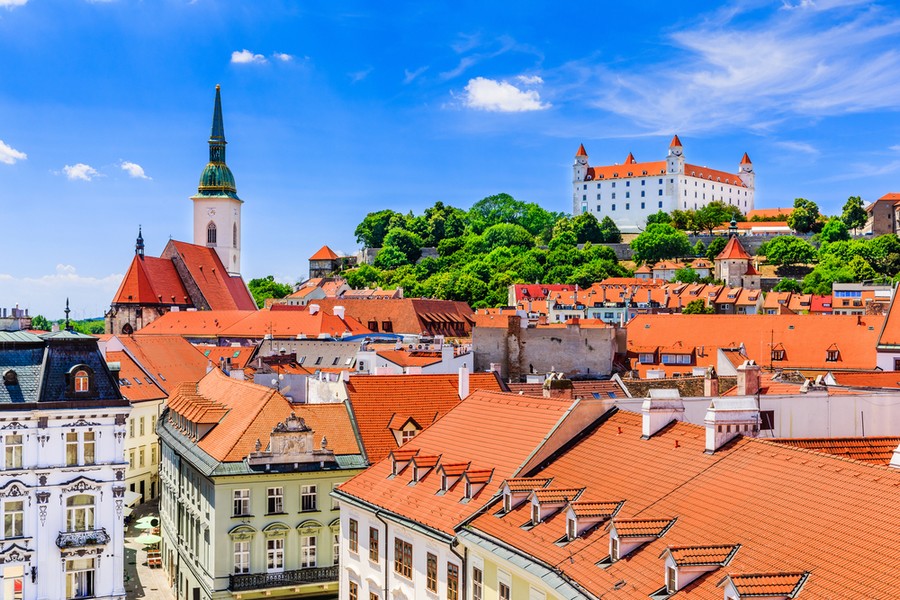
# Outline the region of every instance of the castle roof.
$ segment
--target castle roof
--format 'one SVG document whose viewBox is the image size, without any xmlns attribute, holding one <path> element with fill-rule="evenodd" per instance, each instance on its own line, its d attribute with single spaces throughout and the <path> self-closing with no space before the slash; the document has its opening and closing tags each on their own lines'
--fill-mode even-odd
<svg viewBox="0 0 900 600">
<path fill-rule="evenodd" d="M 740 162 L 740 164 L 751 164 L 751 161 L 747 153 L 745 152 Z"/>
<path fill-rule="evenodd" d="M 675 134 L 671 142 L 669 147 L 683 146 L 677 134 Z"/>
<path fill-rule="evenodd" d="M 587 156 L 587 154 L 583 144 L 580 144 L 579 148 L 576 154 L 576 156 Z"/>
<path fill-rule="evenodd" d="M 325 245 L 311 256 L 308 260 L 334 260 L 341 257 L 326 245 Z"/>
<path fill-rule="evenodd" d="M 732 236 L 722 251 L 716 256 L 715 260 L 744 259 L 748 260 L 752 257 L 745 250 L 736 236 Z"/>
</svg>

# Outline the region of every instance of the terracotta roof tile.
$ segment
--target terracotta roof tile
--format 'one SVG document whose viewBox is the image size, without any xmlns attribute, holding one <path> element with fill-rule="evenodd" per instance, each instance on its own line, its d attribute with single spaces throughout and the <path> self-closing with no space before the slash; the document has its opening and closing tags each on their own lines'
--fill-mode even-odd
<svg viewBox="0 0 900 600">
<path fill-rule="evenodd" d="M 783 217 L 785 223 L 787 219 L 793 212 L 794 208 L 790 207 L 788 208 L 762 208 L 749 211 L 746 215 L 747 220 L 749 221 L 754 217 L 762 218 Z"/>
<path fill-rule="evenodd" d="M 174 253 L 181 260 L 211 310 L 255 310 L 257 306 L 240 276 L 232 276 L 228 274 L 215 249 L 174 240 L 170 240 L 163 254 L 163 258 L 173 258 Z"/>
<path fill-rule="evenodd" d="M 107 351 L 106 356 L 106 362 L 117 362 L 121 365 L 118 375 L 120 383 L 119 390 L 123 396 L 133 403 L 151 400 L 161 400 L 166 398 L 167 394 L 153 382 L 152 378 L 124 351 Z"/>
<path fill-rule="evenodd" d="M 694 546 L 671 546 L 667 548 L 667 552 L 669 553 L 676 565 L 681 566 L 726 565 L 730 559 L 739 548 L 739 545 L 726 545 Z"/>
<path fill-rule="evenodd" d="M 641 518 L 639 519 L 617 519 L 613 521 L 618 537 L 657 537 L 662 536 L 675 522 L 673 518 Z"/>
<path fill-rule="evenodd" d="M 736 236 L 732 236 L 723 249 L 715 258 L 715 260 L 722 260 L 745 259 L 749 260 L 751 257 L 746 251 Z"/>
<path fill-rule="evenodd" d="M 576 153 L 576 156 L 587 156 L 587 154 L 583 144 L 580 144 L 580 145 Z"/>
<path fill-rule="evenodd" d="M 189 381 L 197 381 L 205 375 L 208 362 L 202 355 L 198 355 L 194 347 L 182 337 L 173 335 L 145 336 L 116 336 L 117 340 L 121 343 L 142 369 L 151 374 L 161 388 L 169 393 L 179 383 Z"/>
<path fill-rule="evenodd" d="M 576 501 L 569 504 L 576 517 L 583 518 L 603 518 L 608 519 L 613 517 L 620 509 L 624 502 L 620 501 L 607 502 L 601 501 Z"/>
<path fill-rule="evenodd" d="M 341 257 L 326 245 L 325 245 L 321 248 L 308 259 L 311 260 L 335 260 Z"/>
<path fill-rule="evenodd" d="M 779 597 L 794 598 L 800 590 L 809 575 L 809 572 L 796 572 L 792 573 L 776 572 L 768 573 L 734 574 L 729 575 L 730 581 L 742 598 L 763 597 Z"/>
<path fill-rule="evenodd" d="M 536 498 L 539 503 L 563 503 L 577 500 L 585 488 L 539 488 L 532 491 L 532 495 Z"/>
<path fill-rule="evenodd" d="M 846 437 L 830 438 L 784 438 L 773 440 L 775 442 L 828 454 L 861 461 L 873 464 L 884 465 L 890 464 L 894 452 L 900 445 L 900 437 L 894 436 L 885 436 L 883 437 L 873 437 L 851 438 Z"/>
<path fill-rule="evenodd" d="M 113 300 L 113 304 L 132 304 L 153 305 L 158 304 L 182 306 L 191 306 L 192 302 L 171 260 L 151 257 L 142 258 L 135 256 Z"/>
<path fill-rule="evenodd" d="M 458 375 L 427 374 L 423 375 L 353 375 L 347 383 L 347 391 L 368 459 L 373 463 L 383 459 L 399 445 L 389 427 L 394 415 L 400 415 L 404 422 L 409 418 L 414 419 L 421 427 L 426 428 L 460 402 L 458 380 Z M 502 386 L 494 373 L 470 373 L 469 378 L 470 391 L 483 389 L 499 391 Z"/>
<path fill-rule="evenodd" d="M 527 477 L 523 478 L 509 478 L 505 480 L 505 483 L 512 492 L 524 492 L 546 487 L 551 482 L 551 478 L 540 478 Z"/>
<path fill-rule="evenodd" d="M 464 474 L 465 479 L 470 483 L 475 484 L 484 484 L 489 482 L 492 478 L 494 471 L 493 469 L 469 469 Z"/>
</svg>

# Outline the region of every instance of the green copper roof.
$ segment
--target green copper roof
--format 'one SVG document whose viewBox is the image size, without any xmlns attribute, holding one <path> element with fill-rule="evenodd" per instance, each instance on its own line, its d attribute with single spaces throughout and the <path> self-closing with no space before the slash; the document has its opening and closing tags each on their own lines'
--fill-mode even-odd
<svg viewBox="0 0 900 600">
<path fill-rule="evenodd" d="M 209 162 L 202 172 L 198 188 L 198 195 L 208 197 L 225 197 L 239 199 L 236 192 L 236 187 L 233 175 L 225 162 L 225 148 L 226 144 L 221 104 L 220 88 L 217 84 L 211 134 L 209 141 Z"/>
</svg>

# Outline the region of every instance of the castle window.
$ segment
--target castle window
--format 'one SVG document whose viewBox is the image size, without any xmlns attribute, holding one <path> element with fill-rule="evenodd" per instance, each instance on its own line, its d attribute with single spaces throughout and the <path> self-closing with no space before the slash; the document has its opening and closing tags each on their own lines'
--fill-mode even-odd
<svg viewBox="0 0 900 600">
<path fill-rule="evenodd" d="M 207 227 L 207 244 L 216 244 L 217 237 L 216 232 L 216 226 L 214 223 L 210 222 Z"/>
<path fill-rule="evenodd" d="M 659 201 L 658 206 L 660 209 L 663 208 L 663 202 L 661 201 Z"/>
<path fill-rule="evenodd" d="M 663 195 L 663 190 L 661 189 L 659 190 L 658 191 L 658 195 L 661 196 Z"/>
<path fill-rule="evenodd" d="M 645 197 L 645 191 L 642 190 L 641 193 L 641 197 Z"/>
</svg>

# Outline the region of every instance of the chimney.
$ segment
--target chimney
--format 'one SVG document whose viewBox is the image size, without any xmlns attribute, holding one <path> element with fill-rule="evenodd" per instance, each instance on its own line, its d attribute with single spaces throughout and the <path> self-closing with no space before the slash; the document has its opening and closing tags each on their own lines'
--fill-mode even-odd
<svg viewBox="0 0 900 600">
<path fill-rule="evenodd" d="M 465 364 L 459 368 L 458 392 L 460 399 L 465 399 L 469 394 L 469 372 L 467 367 Z"/>
<path fill-rule="evenodd" d="M 543 397 L 548 398 L 553 398 L 574 399 L 574 386 L 571 380 L 567 379 L 561 374 L 552 374 L 544 380 L 543 389 Z"/>
<path fill-rule="evenodd" d="M 683 421 L 684 411 L 684 405 L 681 399 L 678 389 L 651 389 L 649 398 L 645 399 L 642 405 L 642 439 L 648 439 L 674 420 Z"/>
<path fill-rule="evenodd" d="M 719 381 L 718 376 L 714 368 L 710 367 L 706 372 L 704 378 L 704 397 L 715 397 L 719 396 Z"/>
<path fill-rule="evenodd" d="M 752 360 L 745 360 L 737 370 L 737 395 L 744 396 L 756 395 L 759 391 L 760 387 L 760 367 Z"/>
<path fill-rule="evenodd" d="M 320 309 L 320 305 L 316 304 L 310 304 L 309 307 L 309 311 L 310 315 L 314 315 L 318 313 Z"/>
<path fill-rule="evenodd" d="M 343 306 L 334 306 L 333 309 L 333 314 L 340 319 L 343 320 L 345 316 L 345 307 Z"/>
<path fill-rule="evenodd" d="M 499 363 L 490 363 L 489 370 L 498 374 L 502 373 L 501 372 L 501 364 Z"/>
<path fill-rule="evenodd" d="M 728 442 L 739 435 L 744 435 L 750 437 L 757 437 L 759 430 L 760 414 L 759 409 L 754 398 L 740 397 L 720 397 L 712 400 L 705 417 L 706 435 L 706 453 L 712 454 Z"/>
</svg>

